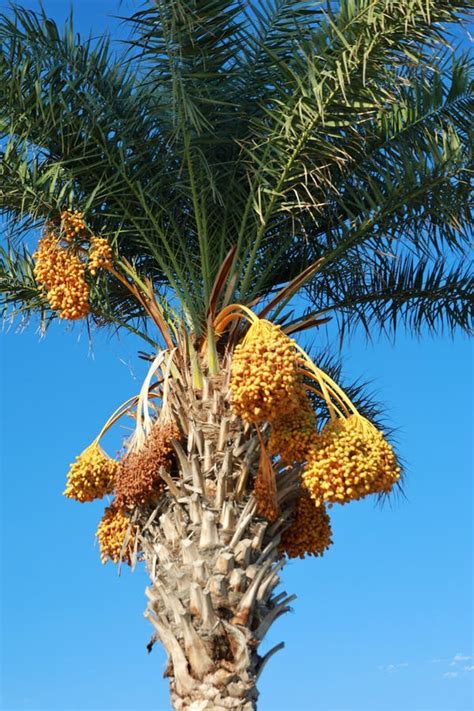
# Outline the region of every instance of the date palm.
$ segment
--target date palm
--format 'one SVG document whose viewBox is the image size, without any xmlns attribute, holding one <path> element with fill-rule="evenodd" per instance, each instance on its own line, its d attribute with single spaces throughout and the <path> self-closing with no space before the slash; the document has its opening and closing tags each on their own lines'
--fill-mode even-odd
<svg viewBox="0 0 474 711">
<path fill-rule="evenodd" d="M 136 473 L 152 468 L 153 495 L 131 502 L 122 491 L 125 531 L 119 557 L 133 564 L 143 559 L 150 575 L 147 612 L 156 636 L 168 650 L 172 703 L 176 709 L 255 708 L 257 679 L 276 648 L 261 658 L 257 649 L 270 625 L 287 610 L 293 596 L 274 593 L 301 492 L 303 464 L 268 454 L 269 421 L 240 417 L 233 406 L 231 380 L 236 344 L 250 332 L 243 316 L 271 320 L 277 333 L 291 335 L 333 319 L 342 338 L 353 329 L 394 332 L 400 324 L 412 332 L 472 330 L 474 279 L 470 259 L 470 207 L 472 84 L 471 58 L 456 48 L 456 31 L 472 4 L 467 0 L 346 0 L 324 3 L 290 0 L 157 0 L 143 4 L 130 19 L 130 38 L 123 51 L 111 46 L 108 38 L 82 40 L 70 22 L 62 30 L 46 16 L 16 7 L 0 17 L 0 203 L 6 242 L 0 253 L 0 287 L 5 318 L 39 316 L 44 326 L 61 315 L 34 269 L 37 229 L 64 237 L 64 223 L 79 209 L 83 241 L 74 248 L 81 265 L 95 234 L 112 247 L 110 264 L 87 275 L 88 328 L 127 329 L 143 339 L 150 370 L 140 393 L 107 421 L 108 428 L 125 412 L 133 412 L 137 422 L 124 475 L 129 487 Z M 360 389 L 331 389 L 338 368 L 318 357 L 320 387 L 311 393 L 320 428 L 338 407 L 355 406 L 371 420 L 374 414 Z M 155 423 L 171 432 L 172 457 L 148 460 Z M 262 472 L 276 516 L 262 509 L 257 480 Z M 95 444 L 85 458 L 103 457 Z"/>
</svg>

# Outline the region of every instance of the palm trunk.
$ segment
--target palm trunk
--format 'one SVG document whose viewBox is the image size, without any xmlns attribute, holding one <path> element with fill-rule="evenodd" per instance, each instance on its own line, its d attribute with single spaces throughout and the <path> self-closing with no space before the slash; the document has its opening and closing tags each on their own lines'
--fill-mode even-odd
<svg viewBox="0 0 474 711">
<path fill-rule="evenodd" d="M 179 476 L 168 480 L 170 495 L 163 496 L 146 521 L 141 510 L 140 543 L 152 583 L 147 590 L 148 604 L 145 614 L 155 629 L 155 638 L 163 643 L 169 658 L 166 674 L 170 679 L 171 699 L 174 709 L 200 711 L 206 709 L 255 709 L 258 693 L 255 685 L 267 660 L 282 644 L 261 657 L 258 648 L 271 624 L 289 608 L 286 593 L 274 594 L 283 560 L 278 550 L 281 529 L 286 525 L 283 517 L 272 524 L 256 514 L 252 481 L 259 464 L 259 441 L 254 429 L 232 414 L 226 394 L 227 384 L 223 375 L 204 380 L 202 390 L 194 390 L 191 383 L 174 385 L 170 394 L 171 407 L 187 438 L 176 445 Z M 288 471 L 279 480 L 289 481 Z"/>
</svg>

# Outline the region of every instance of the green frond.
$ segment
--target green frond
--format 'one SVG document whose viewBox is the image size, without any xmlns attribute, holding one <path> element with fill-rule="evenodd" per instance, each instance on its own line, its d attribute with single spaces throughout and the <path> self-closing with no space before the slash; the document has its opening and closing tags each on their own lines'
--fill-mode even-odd
<svg viewBox="0 0 474 711">
<path fill-rule="evenodd" d="M 128 19 L 134 33 L 126 52 L 116 51 L 108 38 L 80 38 L 69 19 L 61 29 L 45 15 L 15 7 L 0 16 L 0 212 L 9 219 L 17 238 L 68 208 L 82 209 L 90 229 L 108 239 L 121 256 L 133 265 L 142 280 L 150 280 L 163 303 L 186 315 L 193 333 L 204 338 L 213 286 L 226 255 L 235 247 L 227 298 L 244 303 L 264 301 L 319 258 L 323 259 L 311 286 L 316 308 L 325 309 L 350 297 L 344 286 L 348 264 L 372 264 L 391 270 L 391 254 L 426 264 L 424 275 L 441 254 L 467 254 L 470 248 L 470 180 L 472 173 L 472 60 L 449 47 L 449 29 L 471 11 L 470 0 L 422 0 L 347 0 L 325 4 L 301 0 L 158 0 L 146 3 Z M 94 298 L 103 323 L 132 324 L 151 338 L 141 306 L 108 277 L 94 285 Z M 460 271 L 457 276 L 466 284 L 471 275 Z M 354 280 L 356 302 L 361 292 Z"/>
<path fill-rule="evenodd" d="M 291 62 L 277 61 L 280 78 L 272 88 L 272 97 L 263 116 L 252 121 L 253 138 L 245 148 L 256 165 L 253 184 L 248 200 L 252 208 L 244 212 L 241 233 L 248 232 L 253 235 L 249 262 L 243 286 L 244 293 L 259 270 L 254 268 L 259 255 L 271 242 L 267 237 L 272 230 L 293 221 L 295 235 L 310 222 L 317 227 L 325 221 L 332 196 L 336 202 L 340 194 L 340 183 L 371 147 L 370 133 L 378 133 L 379 116 L 399 103 L 399 93 L 408 80 L 400 72 L 400 65 L 426 64 L 425 52 L 441 40 L 439 25 L 441 19 L 455 21 L 458 12 L 469 9 L 467 4 L 451 5 L 449 12 L 445 3 L 436 4 L 428 21 L 423 4 L 390 3 L 390 13 L 382 2 L 341 2 L 334 12 L 328 12 L 312 33 L 311 39 L 294 46 Z M 353 206 L 340 197 L 344 214 L 336 216 L 336 222 L 352 219 Z M 256 212 L 259 223 L 250 222 Z"/>
<path fill-rule="evenodd" d="M 452 81 L 435 91 L 421 76 L 417 84 L 401 91 L 399 105 L 382 114 L 375 125 L 375 131 L 371 136 L 369 127 L 366 141 L 351 169 L 342 174 L 337 191 L 333 196 L 333 216 L 329 228 L 333 234 L 340 233 L 341 237 L 333 239 L 337 255 L 341 253 L 344 243 L 352 245 L 363 240 L 366 234 L 376 240 L 385 238 L 389 247 L 391 239 L 399 239 L 423 251 L 435 250 L 438 254 L 443 245 L 462 250 L 466 244 L 466 229 L 470 221 L 470 171 L 472 167 L 472 132 L 470 116 L 474 107 L 474 100 L 469 85 L 472 81 L 472 66 L 454 62 Z M 435 85 L 440 76 L 434 73 Z"/>
<path fill-rule="evenodd" d="M 309 296 L 317 311 L 317 316 L 332 314 L 336 318 L 342 333 L 349 332 L 360 325 L 370 337 L 373 333 L 385 332 L 393 335 L 402 324 L 410 333 L 420 334 L 426 330 L 436 333 L 446 331 L 451 333 L 459 329 L 469 334 L 474 333 L 474 263 L 464 258 L 447 264 L 444 258 L 432 261 L 411 256 L 377 255 L 372 261 L 353 258 L 346 263 L 344 271 L 340 267 L 329 272 L 309 288 Z"/>
<path fill-rule="evenodd" d="M 41 293 L 35 280 L 33 272 L 34 263 L 30 254 L 26 248 L 17 251 L 11 245 L 6 248 L 0 247 L 0 312 L 3 318 L 11 320 L 18 316 L 22 321 L 26 321 L 33 315 L 37 315 L 43 323 L 47 323 L 51 318 L 51 312 L 47 301 Z"/>
</svg>

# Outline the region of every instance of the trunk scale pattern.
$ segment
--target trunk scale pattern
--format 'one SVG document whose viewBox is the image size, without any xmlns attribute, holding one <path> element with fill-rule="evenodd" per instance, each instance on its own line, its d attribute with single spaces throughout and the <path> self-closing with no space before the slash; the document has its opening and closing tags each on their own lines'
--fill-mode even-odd
<svg viewBox="0 0 474 711">
<path fill-rule="evenodd" d="M 256 683 L 268 659 L 284 645 L 279 644 L 262 657 L 257 650 L 271 624 L 289 609 L 289 603 L 296 597 L 274 593 L 283 563 L 278 547 L 285 516 L 272 524 L 256 514 L 256 502 L 246 486 L 247 477 L 255 477 L 259 464 L 259 441 L 254 429 L 232 413 L 228 398 L 228 375 L 222 373 L 218 376 L 204 378 L 202 391 L 194 389 L 191 383 L 174 383 L 170 399 L 171 409 L 187 439 L 175 445 L 180 476 L 168 482 L 172 497 L 162 497 L 152 511 L 137 510 L 133 519 L 140 520 L 138 545 L 143 552 L 151 582 L 147 590 L 148 603 L 145 615 L 154 627 L 155 635 L 149 646 L 158 638 L 163 644 L 170 658 L 164 675 L 169 676 L 172 704 L 178 711 L 239 708 L 248 711 L 256 708 L 257 692 Z M 280 472 L 279 497 L 284 499 L 294 491 L 295 471 Z"/>
</svg>

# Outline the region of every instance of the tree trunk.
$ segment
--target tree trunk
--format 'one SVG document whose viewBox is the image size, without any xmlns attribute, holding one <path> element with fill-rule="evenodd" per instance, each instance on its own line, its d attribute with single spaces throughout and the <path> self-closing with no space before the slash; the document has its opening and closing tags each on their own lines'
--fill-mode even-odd
<svg viewBox="0 0 474 711">
<path fill-rule="evenodd" d="M 165 673 L 170 679 L 171 699 L 174 709 L 200 711 L 206 709 L 255 709 L 258 694 L 256 684 L 264 665 L 281 644 L 261 658 L 258 648 L 271 624 L 286 611 L 291 600 L 285 593 L 274 595 L 283 561 L 278 548 L 284 517 L 272 524 L 257 514 L 252 482 L 259 467 L 260 447 L 255 428 L 245 424 L 232 413 L 228 402 L 226 374 L 204 379 L 202 390 L 195 390 L 190 382 L 173 382 L 170 393 L 170 406 L 186 438 L 176 445 L 179 476 L 167 477 L 169 492 L 159 500 L 154 511 L 136 512 L 135 520 L 140 522 L 139 544 L 143 552 L 151 581 L 147 590 L 148 604 L 145 614 L 155 629 L 154 639 L 161 640 L 170 658 Z M 285 488 L 291 472 L 284 472 L 279 476 L 281 496 L 293 490 L 291 483 Z"/>
</svg>

